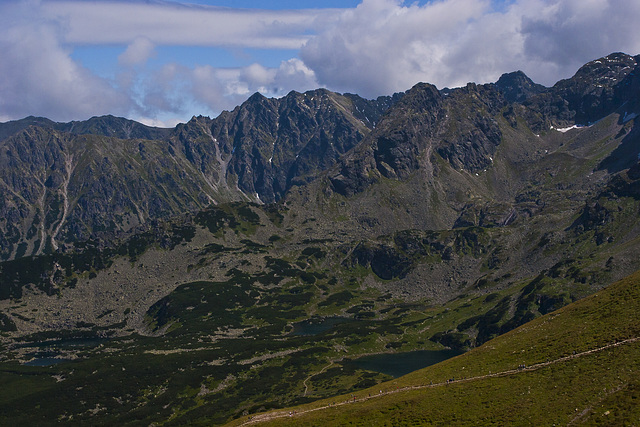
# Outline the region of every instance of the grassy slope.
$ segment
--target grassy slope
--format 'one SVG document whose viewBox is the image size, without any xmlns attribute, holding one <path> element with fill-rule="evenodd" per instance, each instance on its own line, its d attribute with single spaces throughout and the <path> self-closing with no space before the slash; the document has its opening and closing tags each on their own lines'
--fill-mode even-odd
<svg viewBox="0 0 640 427">
<path fill-rule="evenodd" d="M 640 335 L 640 271 L 597 293 L 531 322 L 465 354 L 357 394 L 358 402 L 340 405 L 350 399 L 348 395 L 298 407 L 296 416 L 266 419 L 261 425 L 413 425 L 595 425 L 632 425 L 640 422 L 640 341 L 632 340 Z M 307 409 L 328 406 L 332 407 L 304 413 Z M 456 382 L 445 384 L 448 378 L 456 378 Z M 287 414 L 290 409 L 271 414 Z M 526 364 L 526 369 L 518 369 L 519 364 Z M 246 418 L 232 424 L 241 424 Z"/>
</svg>

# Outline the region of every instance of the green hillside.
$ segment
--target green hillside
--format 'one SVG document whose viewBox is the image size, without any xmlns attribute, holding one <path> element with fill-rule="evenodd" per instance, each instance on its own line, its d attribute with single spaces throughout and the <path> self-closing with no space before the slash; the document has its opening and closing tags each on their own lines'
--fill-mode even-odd
<svg viewBox="0 0 640 427">
<path fill-rule="evenodd" d="M 640 421 L 640 320 L 637 315 L 640 311 L 640 271 L 589 297 L 532 321 L 465 354 L 353 395 L 346 395 L 302 406 L 254 416 L 250 424 L 271 425 L 350 425 L 384 426 L 423 425 L 637 425 Z M 232 425 L 247 424 L 248 418 L 235 421 Z"/>
</svg>

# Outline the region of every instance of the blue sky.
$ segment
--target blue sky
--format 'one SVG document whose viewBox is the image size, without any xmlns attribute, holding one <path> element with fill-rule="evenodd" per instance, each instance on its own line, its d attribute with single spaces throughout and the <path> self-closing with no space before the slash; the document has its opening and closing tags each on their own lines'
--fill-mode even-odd
<svg viewBox="0 0 640 427">
<path fill-rule="evenodd" d="M 257 91 L 269 96 L 282 96 L 292 90 L 301 91 L 322 87 L 341 92 L 357 93 L 368 98 L 406 90 L 421 80 L 441 87 L 496 81 L 502 73 L 522 70 L 537 82 L 548 85 L 570 76 L 584 63 L 615 51 L 640 54 L 640 32 L 636 31 L 640 15 L 640 3 L 636 0 L 316 0 L 253 1 L 249 0 L 139 0 L 3 0 L 0 6 L 0 121 L 19 119 L 28 115 L 44 116 L 59 121 L 83 120 L 95 115 L 115 114 L 155 125 L 170 126 L 199 114 L 214 116 L 239 104 Z"/>
</svg>

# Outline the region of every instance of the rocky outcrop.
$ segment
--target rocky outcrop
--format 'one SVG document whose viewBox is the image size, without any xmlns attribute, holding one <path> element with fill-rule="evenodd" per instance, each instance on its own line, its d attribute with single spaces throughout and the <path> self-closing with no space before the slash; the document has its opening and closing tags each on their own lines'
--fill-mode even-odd
<svg viewBox="0 0 640 427">
<path fill-rule="evenodd" d="M 79 239 L 103 235 L 111 238 L 155 218 L 162 218 L 205 207 L 216 194 L 206 186 L 200 176 L 190 173 L 191 165 L 185 157 L 170 154 L 166 143 L 144 140 L 124 140 L 94 135 L 76 135 L 38 127 L 30 127 L 5 140 L 0 151 L 0 184 L 3 189 L 0 205 L 2 244 L 2 259 L 51 252 Z"/>
<path fill-rule="evenodd" d="M 269 99 L 257 94 L 231 112 L 223 114 L 212 122 L 211 129 L 212 135 L 223 148 L 223 153 L 229 158 L 227 178 L 237 183 L 238 188 L 248 195 L 256 195 L 260 201 L 269 202 L 280 199 L 292 185 L 300 184 L 314 178 L 319 172 L 335 164 L 339 157 L 359 143 L 370 130 L 364 122 L 356 118 L 353 97 L 346 97 L 324 90 L 316 90 L 304 94 L 292 92 L 282 99 Z M 375 117 L 370 120 L 372 127 L 375 122 Z"/>
<path fill-rule="evenodd" d="M 396 104 L 381 121 L 375 132 L 371 137 L 377 169 L 384 177 L 398 179 L 405 179 L 419 167 L 419 156 L 429 145 L 432 139 L 436 135 L 439 124 L 445 117 L 445 112 L 442 106 L 443 102 L 441 95 L 435 86 L 427 84 L 418 84 L 405 94 L 401 101 Z"/>
<path fill-rule="evenodd" d="M 496 89 L 502 93 L 506 101 L 512 103 L 516 102 L 521 103 L 535 95 L 545 92 L 548 89 L 542 85 L 534 83 L 526 74 L 521 71 L 517 71 L 515 72 L 507 73 L 503 74 L 495 84 Z"/>
<path fill-rule="evenodd" d="M 559 81 L 553 87 L 537 96 L 532 97 L 525 101 L 524 105 L 543 116 L 549 126 L 563 127 L 568 124 L 575 124 L 586 125 L 597 121 L 610 114 L 629 101 L 636 102 L 640 92 L 639 67 L 640 56 L 633 57 L 622 53 L 614 53 L 605 57 L 589 62 L 579 69 L 574 76 L 568 79 Z"/>
<path fill-rule="evenodd" d="M 505 100 L 497 90 L 489 85 L 478 86 L 473 83 L 464 88 L 440 92 L 431 84 L 418 84 L 406 93 L 403 98 L 382 117 L 376 129 L 369 134 L 360 147 L 342 158 L 339 165 L 329 178 L 334 191 L 347 196 L 362 191 L 381 177 L 397 180 L 406 180 L 412 173 L 421 168 L 430 168 L 431 156 L 435 153 L 446 160 L 455 168 L 474 172 L 490 165 L 497 146 L 501 143 L 502 133 L 497 122 L 493 117 L 505 104 Z"/>
<path fill-rule="evenodd" d="M 485 168 L 491 164 L 493 156 L 502 139 L 502 132 L 495 118 L 494 118 L 505 104 L 504 99 L 498 91 L 490 85 L 481 85 L 469 84 L 465 87 L 451 91 L 446 100 L 447 118 L 445 128 L 440 132 L 436 149 L 438 154 L 449 162 L 454 168 L 475 172 Z"/>
<path fill-rule="evenodd" d="M 384 280 L 388 280 L 406 277 L 412 266 L 411 260 L 406 256 L 396 250 L 392 247 L 387 245 L 360 243 L 354 248 L 349 257 L 343 264 L 350 267 L 358 265 L 367 268 L 371 268 L 374 274 Z"/>
<path fill-rule="evenodd" d="M 445 118 L 445 112 L 442 106 L 442 96 L 432 84 L 418 84 L 408 91 L 380 120 L 375 129 L 360 146 L 341 159 L 339 164 L 329 177 L 333 190 L 341 194 L 349 196 L 364 190 L 368 186 L 382 177 L 393 179 L 405 179 L 420 167 L 420 155 L 429 147 L 433 137 L 437 131 L 440 121 Z"/>
<path fill-rule="evenodd" d="M 173 129 L 152 128 L 126 119 L 111 116 L 95 117 L 83 122 L 56 123 L 46 119 L 31 117 L 18 121 L 0 124 L 0 186 L 4 187 L 0 201 L 0 258 L 5 259 L 54 251 L 65 244 L 97 235 L 113 236 L 156 218 L 163 218 L 203 208 L 211 204 L 241 200 L 271 202 L 279 199 L 294 185 L 304 184 L 335 163 L 346 152 L 356 146 L 377 123 L 387 107 L 398 101 L 400 95 L 369 101 L 354 95 L 342 96 L 323 89 L 302 94 L 293 92 L 281 99 L 268 99 L 257 93 L 231 112 L 224 112 L 216 119 L 199 116 Z"/>
</svg>

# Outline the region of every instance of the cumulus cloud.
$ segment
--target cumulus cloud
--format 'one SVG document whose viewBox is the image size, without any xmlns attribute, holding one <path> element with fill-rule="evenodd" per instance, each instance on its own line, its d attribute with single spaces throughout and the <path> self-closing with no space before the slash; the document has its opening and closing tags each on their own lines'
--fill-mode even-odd
<svg viewBox="0 0 640 427">
<path fill-rule="evenodd" d="M 615 51 L 640 52 L 640 37 L 634 27 L 640 17 L 640 4 L 635 0 L 518 0 L 497 9 L 490 0 L 442 0 L 420 5 L 399 0 L 364 0 L 357 8 L 344 12 L 335 23 L 305 44 L 300 53 L 305 64 L 315 72 L 320 83 L 336 90 L 351 91 L 370 97 L 405 90 L 421 80 L 442 87 L 459 86 L 471 81 L 480 82 L 495 81 L 501 73 L 521 69 L 541 83 L 551 85 L 560 78 L 568 77 L 583 63 Z"/>
<path fill-rule="evenodd" d="M 295 90 L 301 92 L 318 88 L 319 85 L 314 71 L 308 67 L 300 59 L 294 58 L 282 62 L 276 71 L 272 84 L 274 96 L 281 95 L 291 90 Z"/>
<path fill-rule="evenodd" d="M 399 0 L 364 0 L 356 9 L 345 12 L 336 24 L 308 42 L 301 50 L 301 57 L 308 66 L 315 71 L 321 84 L 343 91 L 354 91 L 366 96 L 375 96 L 405 89 L 420 81 L 442 83 L 443 75 L 449 73 L 441 68 L 450 52 L 450 47 L 463 36 L 465 28 L 471 20 L 485 13 L 489 5 L 487 1 L 471 0 L 453 0 L 428 4 L 424 6 L 403 6 Z"/>
<path fill-rule="evenodd" d="M 197 66 L 192 68 L 173 63 L 165 65 L 148 79 L 143 90 L 145 97 L 141 103 L 148 109 L 143 113 L 150 116 L 164 112 L 170 112 L 176 115 L 184 114 L 197 109 L 202 114 L 216 114 L 224 110 L 229 110 L 240 104 L 255 92 L 261 92 L 266 96 L 279 97 L 292 90 L 303 91 L 318 87 L 315 74 L 298 59 L 290 59 L 281 63 L 278 67 L 265 67 L 256 63 L 246 67 L 230 68 L 218 68 L 208 65 Z"/>
<path fill-rule="evenodd" d="M 137 37 L 118 58 L 119 64 L 129 67 L 145 64 L 156 53 L 154 52 L 155 46 L 147 37 Z"/>
<path fill-rule="evenodd" d="M 98 114 L 126 114 L 133 104 L 128 97 L 114 88 L 109 82 L 96 76 L 70 58 L 70 50 L 63 47 L 59 42 L 61 34 L 59 23 L 49 21 L 38 14 L 39 2 L 29 1 L 20 3 L 8 3 L 0 7 L 0 49 L 2 56 L 0 63 L 0 115 L 6 118 L 16 119 L 29 115 L 41 115 L 57 120 L 69 120 L 88 117 Z"/>
</svg>

